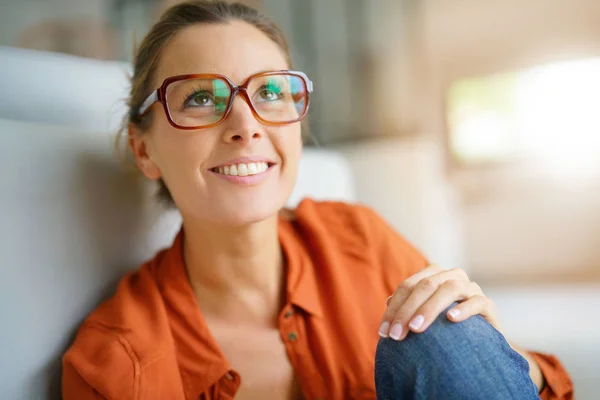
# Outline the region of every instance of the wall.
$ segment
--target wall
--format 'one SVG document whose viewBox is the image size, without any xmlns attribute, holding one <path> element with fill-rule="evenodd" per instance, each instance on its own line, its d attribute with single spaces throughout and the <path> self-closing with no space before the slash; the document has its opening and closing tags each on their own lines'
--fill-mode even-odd
<svg viewBox="0 0 600 400">
<path fill-rule="evenodd" d="M 401 134 L 411 128 L 406 110 L 410 108 L 411 101 L 407 89 L 411 84 L 410 73 L 410 57 L 405 56 L 410 50 L 410 35 L 413 6 L 409 0 L 381 0 L 375 3 L 367 0 L 302 0 L 263 0 L 264 8 L 284 29 L 290 41 L 297 68 L 304 70 L 315 83 L 315 91 L 312 101 L 310 121 L 314 136 L 323 144 L 346 142 L 362 138 L 371 138 Z"/>
<path fill-rule="evenodd" d="M 54 0 L 50 1 L 30 0 L 15 1 L 7 0 L 0 0 L 0 45 L 31 48 L 41 50 L 65 52 L 89 57 L 111 59 L 116 56 L 117 52 L 114 42 L 114 32 L 107 23 L 107 19 L 110 3 L 104 0 Z"/>
<path fill-rule="evenodd" d="M 456 268 L 469 269 L 465 262 L 461 205 L 454 189 L 445 179 L 441 154 L 443 150 L 438 141 L 425 137 L 405 137 L 401 138 L 361 141 L 335 146 L 335 150 L 340 152 L 349 160 L 353 175 L 358 201 L 375 209 L 390 225 L 423 253 L 429 261 L 447 269 Z"/>
<path fill-rule="evenodd" d="M 585 175 L 551 174 L 543 170 L 530 170 L 517 166 L 495 169 L 460 169 L 447 159 L 449 177 L 462 194 L 467 248 L 467 262 L 473 275 L 479 280 L 575 280 L 600 279 L 600 186 L 600 174 L 596 171 L 585 171 Z M 419 118 L 421 131 L 445 140 L 446 131 L 444 102 L 445 90 L 455 78 L 485 74 L 559 60 L 600 55 L 600 3 L 596 0 L 578 0 L 574 1 L 544 0 L 485 2 L 474 0 L 425 0 L 421 9 L 422 29 L 420 59 L 424 69 L 419 84 L 422 90 Z"/>
</svg>

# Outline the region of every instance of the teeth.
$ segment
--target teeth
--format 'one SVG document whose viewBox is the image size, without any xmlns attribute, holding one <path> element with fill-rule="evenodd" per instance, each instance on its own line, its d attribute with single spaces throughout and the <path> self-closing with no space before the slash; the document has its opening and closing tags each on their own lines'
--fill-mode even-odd
<svg viewBox="0 0 600 400">
<path fill-rule="evenodd" d="M 221 167 L 217 168 L 217 172 L 221 174 L 235 176 L 246 176 L 253 175 L 264 172 L 268 169 L 268 164 L 265 162 L 258 162 L 256 163 L 244 163 L 236 164 L 229 166 Z"/>
<path fill-rule="evenodd" d="M 256 174 L 258 172 L 257 168 L 257 164 L 255 163 L 249 163 L 248 166 L 247 170 L 249 175 Z"/>
</svg>

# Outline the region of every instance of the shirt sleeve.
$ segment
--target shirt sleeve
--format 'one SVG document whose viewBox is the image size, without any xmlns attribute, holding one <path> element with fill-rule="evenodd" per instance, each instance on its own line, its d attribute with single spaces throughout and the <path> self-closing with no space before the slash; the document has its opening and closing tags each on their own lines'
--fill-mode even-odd
<svg viewBox="0 0 600 400">
<path fill-rule="evenodd" d="M 367 218 L 367 234 L 370 239 L 372 247 L 376 253 L 375 256 L 378 262 L 382 267 L 384 277 L 390 296 L 399 284 L 422 269 L 428 266 L 429 262 L 422 253 L 384 220 L 380 215 L 370 208 L 365 207 L 361 207 Z"/>
<path fill-rule="evenodd" d="M 68 362 L 63 362 L 62 381 L 62 396 L 63 400 L 103 400 L 106 399 L 102 396 L 87 383 L 76 370 L 72 364 Z"/>
<path fill-rule="evenodd" d="M 572 382 L 566 370 L 556 356 L 533 352 L 530 353 L 540 367 L 543 376 L 545 380 L 545 385 L 540 394 L 540 400 L 572 400 L 574 397 L 574 390 Z"/>
<path fill-rule="evenodd" d="M 116 334 L 84 323 L 80 328 L 74 342 L 63 357 L 62 386 L 63 400 L 131 399 L 135 398 L 135 392 L 136 380 L 139 375 L 134 365 L 134 361 L 125 348 L 125 341 Z"/>
</svg>

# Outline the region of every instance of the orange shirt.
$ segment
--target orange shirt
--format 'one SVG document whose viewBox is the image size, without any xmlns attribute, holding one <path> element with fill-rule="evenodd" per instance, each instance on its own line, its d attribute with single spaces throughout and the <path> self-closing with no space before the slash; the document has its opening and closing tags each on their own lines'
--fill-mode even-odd
<svg viewBox="0 0 600 400">
<path fill-rule="evenodd" d="M 279 237 L 287 262 L 287 301 L 279 316 L 279 329 L 290 360 L 306 400 L 329 399 L 375 399 L 374 362 L 380 320 L 384 311 L 386 299 L 402 281 L 427 265 L 426 259 L 372 211 L 362 206 L 306 200 L 298 206 L 293 221 L 280 218 Z M 182 256 L 182 231 L 171 248 L 161 251 L 155 258 L 122 279 L 114 296 L 97 308 L 82 324 L 75 340 L 63 358 L 63 396 L 65 400 L 107 399 L 208 400 L 233 398 L 242 379 L 228 363 L 209 331 L 188 281 Z M 572 388 L 568 375 L 554 357 L 535 354 L 548 383 L 542 394 L 543 399 L 569 398 Z"/>
</svg>

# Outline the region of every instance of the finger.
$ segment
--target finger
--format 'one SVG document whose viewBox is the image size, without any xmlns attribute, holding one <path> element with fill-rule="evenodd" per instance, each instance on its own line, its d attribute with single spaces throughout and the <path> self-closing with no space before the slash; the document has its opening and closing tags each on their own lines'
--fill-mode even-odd
<svg viewBox="0 0 600 400">
<path fill-rule="evenodd" d="M 444 269 L 440 267 L 436 264 L 431 264 L 411 276 L 402 282 L 410 286 L 413 286 L 421 280 L 426 277 L 445 271 Z"/>
<path fill-rule="evenodd" d="M 418 286 L 422 286 L 426 287 L 431 285 L 437 287 L 444 282 L 451 279 L 470 281 L 467 275 L 463 270 L 459 269 L 445 270 L 437 266 L 431 266 L 433 267 L 427 268 L 412 276 L 400 284 L 394 295 L 394 301 L 398 304 L 403 304 L 412 292 L 414 288 L 418 288 Z"/>
<path fill-rule="evenodd" d="M 408 327 L 411 331 L 419 333 L 424 331 L 437 319 L 440 314 L 454 302 L 466 300 L 474 296 L 481 295 L 481 290 L 478 285 L 472 282 L 451 279 L 441 284 L 438 290 L 418 308 L 408 323 Z"/>
<path fill-rule="evenodd" d="M 492 299 L 482 294 L 476 295 L 448 310 L 447 315 L 448 319 L 454 322 L 461 322 L 475 315 L 481 315 L 496 328 L 499 329 L 499 325 L 496 316 L 496 306 Z"/>
<path fill-rule="evenodd" d="M 403 340 L 408 333 L 408 324 L 415 312 L 423 304 L 439 289 L 439 283 L 438 275 L 428 277 L 423 279 L 416 284 L 406 299 L 403 300 L 390 323 L 390 337 L 396 340 Z M 399 300 L 396 296 L 392 301 L 397 301 Z"/>
<path fill-rule="evenodd" d="M 411 292 L 416 283 L 427 277 L 443 271 L 439 266 L 432 264 L 416 273 L 401 283 L 396 289 L 393 295 L 386 300 L 386 310 L 382 318 L 379 333 L 380 337 L 388 337 L 391 326 L 391 323 L 395 316 L 400 306 L 406 298 Z M 393 305 L 392 303 L 392 299 L 396 299 Z"/>
<path fill-rule="evenodd" d="M 417 284 L 422 280 L 440 273 L 446 271 L 434 264 L 433 264 L 416 273 L 402 282 L 396 289 L 393 295 L 388 298 L 386 302 L 388 309 L 391 304 L 394 311 L 388 314 L 391 318 L 395 315 L 397 308 L 401 306 Z M 394 303 L 392 306 L 392 299 Z"/>
<path fill-rule="evenodd" d="M 422 271 L 422 273 L 416 274 L 399 285 L 384 314 L 380 328 L 380 335 L 385 337 L 389 336 L 396 340 L 402 340 L 408 333 L 407 325 L 417 309 L 438 289 L 439 285 L 445 281 L 453 278 L 468 281 L 468 277 L 464 271 L 456 269 L 447 271 L 433 265 L 432 267 Z M 413 285 L 414 280 L 421 278 L 421 279 Z"/>
<path fill-rule="evenodd" d="M 469 281 L 465 272 L 457 269 L 449 270 L 439 269 L 442 271 L 433 274 L 416 276 L 415 275 L 400 284 L 393 296 L 388 303 L 388 308 L 384 316 L 393 316 L 407 323 L 417 310 L 438 288 L 444 282 L 450 280 L 456 280 Z M 422 279 L 413 284 L 413 277 Z M 427 272 L 436 271 L 436 269 L 432 269 Z"/>
</svg>

